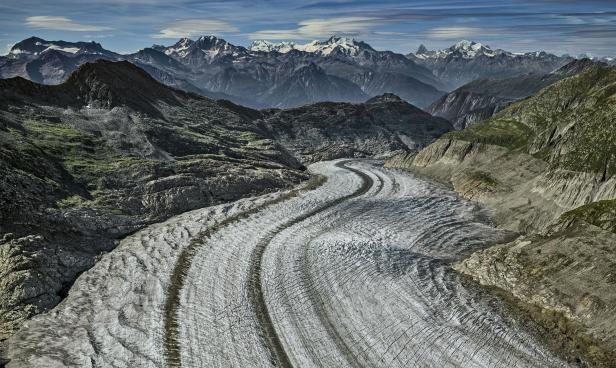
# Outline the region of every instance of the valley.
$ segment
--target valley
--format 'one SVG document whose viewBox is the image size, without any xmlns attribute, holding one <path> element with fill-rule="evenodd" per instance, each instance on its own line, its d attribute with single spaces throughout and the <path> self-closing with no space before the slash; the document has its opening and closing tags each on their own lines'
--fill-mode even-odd
<svg viewBox="0 0 616 368">
<path fill-rule="evenodd" d="M 395 29 L 400 19 L 389 14 L 386 27 L 370 15 L 304 20 L 294 28 L 247 33 L 221 19 L 179 20 L 139 40 L 109 35 L 90 42 L 114 27 L 79 24 L 66 17 L 34 16 L 25 19 L 29 29 L 46 22 L 81 29 L 64 41 L 49 41 L 65 33 L 44 32 L 9 45 L 0 61 L 0 368 L 43 367 L 470 367 L 616 367 L 616 124 L 616 67 L 605 46 L 587 42 L 599 55 L 569 53 L 573 40 L 537 50 L 532 39 L 502 40 L 490 32 L 484 39 L 504 47 L 459 39 L 483 32 L 481 27 L 440 26 L 410 36 Z M 608 12 L 562 13 L 572 31 L 583 18 L 593 14 L 599 26 L 575 34 L 601 36 Z M 413 22 L 438 22 L 446 7 L 414 11 Z M 294 8 L 346 7 L 345 1 Z M 420 36 L 432 42 L 433 50 L 416 42 Z M 186 31 L 187 27 L 208 23 L 204 29 Z M 214 24 L 227 31 L 207 31 Z"/>
<path fill-rule="evenodd" d="M 50 314 L 38 316 L 9 341 L 9 367 L 59 365 L 159 366 L 187 367 L 194 366 L 406 366 L 419 363 L 442 366 L 564 367 L 568 365 L 545 349 L 537 338 L 540 328 L 504 314 L 505 305 L 452 270 L 449 264 L 473 251 L 506 238 L 508 233 L 490 226 L 482 208 L 458 198 L 444 187 L 404 173 L 385 169 L 366 161 L 342 161 L 311 164 L 310 171 L 328 179 L 317 188 L 306 188 L 292 194 L 274 194 L 190 212 L 130 236 L 79 279 L 66 300 Z M 174 324 L 162 323 L 165 311 L 164 292 L 169 286 L 173 265 L 189 247 L 191 260 L 183 271 L 183 285 L 176 300 Z M 94 305 L 105 305 L 105 313 L 97 313 Z M 67 336 L 58 342 L 54 336 Z"/>
</svg>

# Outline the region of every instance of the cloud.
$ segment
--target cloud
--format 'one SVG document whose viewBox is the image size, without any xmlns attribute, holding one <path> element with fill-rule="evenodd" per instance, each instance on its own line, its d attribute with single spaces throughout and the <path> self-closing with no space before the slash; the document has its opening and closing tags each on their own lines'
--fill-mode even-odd
<svg viewBox="0 0 616 368">
<path fill-rule="evenodd" d="M 11 49 L 14 45 L 14 43 L 8 43 L 7 45 L 6 43 L 5 49 L 4 49 L 2 54 L 0 55 L 5 55 L 9 53 Z"/>
<path fill-rule="evenodd" d="M 482 29 L 474 27 L 436 27 L 438 28 L 433 28 L 426 31 L 424 33 L 428 38 L 439 39 L 456 39 L 472 37 L 478 35 L 482 33 Z"/>
<path fill-rule="evenodd" d="M 207 34 L 217 34 L 239 32 L 238 28 L 224 21 L 215 19 L 186 19 L 188 20 L 183 20 L 170 24 L 165 28 L 161 29 L 159 33 L 152 36 L 153 38 L 172 39 L 197 36 Z"/>
<path fill-rule="evenodd" d="M 251 39 L 275 39 L 298 40 L 328 37 L 334 34 L 348 36 L 356 36 L 368 34 L 377 26 L 383 23 L 382 19 L 371 17 L 361 17 L 356 16 L 352 17 L 339 17 L 324 19 L 311 19 L 299 22 L 297 28 L 293 29 L 267 30 L 263 30 L 252 33 L 247 36 Z"/>
<path fill-rule="evenodd" d="M 112 28 L 99 26 L 83 24 L 74 21 L 68 18 L 60 16 L 32 16 L 26 18 L 26 26 L 33 28 L 69 31 L 80 32 L 93 32 L 110 30 Z"/>
</svg>

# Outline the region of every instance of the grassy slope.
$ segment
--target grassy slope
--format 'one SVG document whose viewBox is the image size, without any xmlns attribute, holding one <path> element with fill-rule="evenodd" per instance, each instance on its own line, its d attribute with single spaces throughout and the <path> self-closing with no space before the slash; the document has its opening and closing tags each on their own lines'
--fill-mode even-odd
<svg viewBox="0 0 616 368">
<path fill-rule="evenodd" d="M 447 137 L 463 140 L 497 145 L 525 152 L 546 160 L 556 167 L 578 171 L 595 172 L 605 172 L 608 177 L 616 172 L 616 163 L 613 159 L 616 152 L 616 125 L 613 124 L 616 113 L 616 67 L 607 68 L 595 67 L 585 72 L 557 83 L 541 91 L 538 95 L 515 104 L 487 121 L 461 131 L 448 133 Z"/>
<path fill-rule="evenodd" d="M 448 133 L 446 137 L 461 140 L 502 146 L 514 151 L 527 153 L 550 163 L 551 167 L 575 171 L 602 174 L 604 180 L 616 174 L 616 83 L 616 67 L 594 67 L 589 70 L 555 84 L 543 90 L 537 95 L 513 105 L 491 119 L 461 131 Z M 562 217 L 562 221 L 571 221 L 574 217 L 611 231 L 616 231 L 616 201 L 599 201 L 568 212 Z"/>
</svg>

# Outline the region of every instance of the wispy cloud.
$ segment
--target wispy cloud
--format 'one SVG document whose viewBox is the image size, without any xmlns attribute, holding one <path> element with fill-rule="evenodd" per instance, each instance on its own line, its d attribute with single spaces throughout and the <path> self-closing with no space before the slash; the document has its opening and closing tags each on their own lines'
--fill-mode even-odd
<svg viewBox="0 0 616 368">
<path fill-rule="evenodd" d="M 5 49 L 4 49 L 2 54 L 0 54 L 0 55 L 4 55 L 9 53 L 14 44 L 12 43 L 8 43 L 7 45 L 6 43 Z"/>
<path fill-rule="evenodd" d="M 79 32 L 94 32 L 110 30 L 112 28 L 108 27 L 84 24 L 74 21 L 66 17 L 60 16 L 32 16 L 26 18 L 26 25 L 32 28 L 56 30 Z"/>
<path fill-rule="evenodd" d="M 474 27 L 438 27 L 429 29 L 423 33 L 429 38 L 440 39 L 456 39 L 473 37 L 482 34 L 482 29 Z"/>
<path fill-rule="evenodd" d="M 291 29 L 283 29 L 263 30 L 251 33 L 247 36 L 251 39 L 275 39 L 298 40 L 326 37 L 330 36 L 334 34 L 350 36 L 357 36 L 371 33 L 373 29 L 383 23 L 379 18 L 351 16 L 353 17 L 337 17 L 325 19 L 311 19 L 299 22 L 297 28 Z"/>
<path fill-rule="evenodd" d="M 172 39 L 197 36 L 207 34 L 218 34 L 238 32 L 238 28 L 224 21 L 216 19 L 188 19 L 175 22 L 166 26 L 165 28 L 161 29 L 159 33 L 151 36 L 155 38 L 166 39 Z"/>
</svg>

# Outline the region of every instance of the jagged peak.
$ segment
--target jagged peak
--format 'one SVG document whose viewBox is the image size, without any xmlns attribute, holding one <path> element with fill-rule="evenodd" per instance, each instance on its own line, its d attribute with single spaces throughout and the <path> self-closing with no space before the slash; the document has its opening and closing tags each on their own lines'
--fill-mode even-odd
<svg viewBox="0 0 616 368">
<path fill-rule="evenodd" d="M 49 42 L 41 38 L 35 36 L 31 36 L 19 42 L 20 43 L 27 43 L 44 42 Z"/>
<path fill-rule="evenodd" d="M 209 55 L 204 56 L 207 58 L 214 56 L 219 53 L 223 53 L 227 54 L 231 52 L 244 52 L 245 48 L 240 46 L 236 46 L 221 38 L 219 38 L 213 35 L 206 35 L 198 37 L 195 41 L 189 38 L 182 38 L 172 46 L 164 48 L 164 53 L 171 56 L 185 57 L 196 52 L 204 52 Z"/>
<path fill-rule="evenodd" d="M 203 45 L 208 45 L 225 44 L 229 44 L 226 40 L 217 37 L 213 35 L 203 35 L 198 38 L 195 42 L 196 44 Z"/>
<path fill-rule="evenodd" d="M 223 39 L 212 35 L 203 36 L 199 37 L 195 43 L 196 46 L 203 50 L 232 50 L 245 49 L 241 46 L 234 45 Z"/>
<path fill-rule="evenodd" d="M 330 43 L 330 44 L 334 43 L 339 44 L 356 44 L 356 40 L 353 38 L 337 35 L 332 35 L 329 39 L 324 42 L 326 43 Z"/>
<path fill-rule="evenodd" d="M 416 54 L 424 54 L 429 52 L 429 51 L 424 44 L 420 44 L 416 52 Z"/>
<path fill-rule="evenodd" d="M 195 42 L 191 39 L 187 37 L 182 37 L 184 38 L 180 38 L 176 43 L 176 45 L 182 45 L 191 44 Z"/>
</svg>

